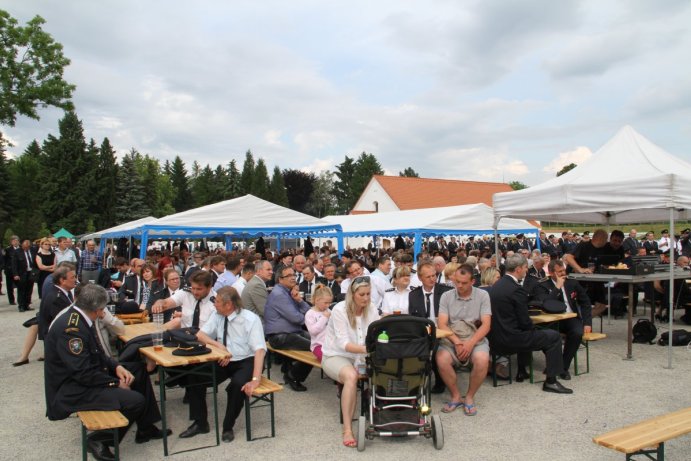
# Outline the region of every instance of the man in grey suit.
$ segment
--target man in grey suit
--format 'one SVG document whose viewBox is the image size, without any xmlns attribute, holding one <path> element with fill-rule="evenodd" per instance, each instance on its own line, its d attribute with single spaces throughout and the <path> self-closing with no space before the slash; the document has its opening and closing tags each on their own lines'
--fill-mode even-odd
<svg viewBox="0 0 691 461">
<path fill-rule="evenodd" d="M 255 264 L 255 274 L 248 282 L 242 292 L 241 298 L 243 303 L 243 307 L 251 311 L 259 316 L 263 319 L 264 315 L 264 309 L 268 294 L 266 282 L 272 279 L 273 275 L 273 270 L 270 262 L 265 260 L 258 260 Z"/>
</svg>

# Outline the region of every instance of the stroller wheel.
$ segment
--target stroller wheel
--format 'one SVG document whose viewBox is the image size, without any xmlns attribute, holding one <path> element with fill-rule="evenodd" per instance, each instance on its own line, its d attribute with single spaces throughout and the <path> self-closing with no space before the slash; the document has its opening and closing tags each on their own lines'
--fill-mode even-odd
<svg viewBox="0 0 691 461">
<path fill-rule="evenodd" d="M 433 415 L 431 421 L 431 429 L 434 446 L 437 450 L 441 450 L 444 445 L 444 436 L 442 424 L 441 419 L 438 415 Z"/>
<path fill-rule="evenodd" d="M 365 416 L 360 416 L 358 420 L 358 426 L 357 449 L 359 451 L 365 451 L 366 429 L 367 425 Z"/>
</svg>

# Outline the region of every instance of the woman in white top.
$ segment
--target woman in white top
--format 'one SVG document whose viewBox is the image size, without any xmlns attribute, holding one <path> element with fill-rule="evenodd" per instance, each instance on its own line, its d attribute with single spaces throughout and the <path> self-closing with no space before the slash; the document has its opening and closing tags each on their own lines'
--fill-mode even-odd
<svg viewBox="0 0 691 461">
<path fill-rule="evenodd" d="M 323 353 L 322 366 L 324 372 L 331 378 L 342 384 L 341 401 L 343 420 L 343 444 L 348 447 L 356 447 L 357 443 L 352 432 L 352 419 L 357 398 L 357 384 L 359 373 L 356 366 L 364 362 L 364 356 L 366 352 L 365 340 L 368 327 L 371 323 L 379 319 L 377 308 L 371 303 L 371 284 L 369 276 L 361 276 L 353 279 L 347 290 L 345 301 L 338 303 L 333 309 L 322 349 Z"/>
<path fill-rule="evenodd" d="M 386 291 L 383 300 L 381 309 L 382 315 L 389 315 L 394 313 L 407 314 L 409 313 L 410 276 L 411 272 L 407 266 L 398 266 L 393 272 L 392 284 L 394 288 Z"/>
</svg>

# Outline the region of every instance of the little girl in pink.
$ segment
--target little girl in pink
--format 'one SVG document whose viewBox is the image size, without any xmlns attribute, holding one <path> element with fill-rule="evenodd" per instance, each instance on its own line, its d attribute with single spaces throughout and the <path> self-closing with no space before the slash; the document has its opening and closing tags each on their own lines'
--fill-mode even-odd
<svg viewBox="0 0 691 461">
<path fill-rule="evenodd" d="M 305 325 L 311 336 L 311 344 L 310 349 L 321 363 L 322 358 L 322 346 L 326 333 L 326 328 L 331 312 L 328 308 L 333 299 L 333 295 L 331 289 L 321 284 L 316 287 L 313 297 L 313 307 L 305 315 Z"/>
</svg>

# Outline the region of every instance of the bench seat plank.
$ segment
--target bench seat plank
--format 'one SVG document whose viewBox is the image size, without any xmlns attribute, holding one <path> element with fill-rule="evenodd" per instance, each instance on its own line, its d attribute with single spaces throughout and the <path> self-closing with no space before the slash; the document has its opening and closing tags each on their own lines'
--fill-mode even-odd
<svg viewBox="0 0 691 461">
<path fill-rule="evenodd" d="M 293 350 L 275 349 L 270 346 L 267 341 L 267 347 L 269 351 L 288 357 L 292 359 L 312 366 L 321 369 L 321 364 L 314 354 L 310 351 Z"/>
<path fill-rule="evenodd" d="M 607 335 L 603 333 L 589 332 L 591 333 L 587 333 L 583 334 L 582 339 L 584 341 L 595 341 L 599 340 L 604 339 L 608 336 Z"/>
<path fill-rule="evenodd" d="M 260 383 L 253 393 L 253 395 L 262 395 L 270 393 L 282 391 L 284 387 L 280 385 L 263 376 L 262 375 Z"/>
<path fill-rule="evenodd" d="M 128 426 L 129 422 L 120 411 L 79 411 L 78 415 L 83 425 L 90 431 L 98 431 Z"/>
<path fill-rule="evenodd" d="M 650 419 L 615 430 L 593 438 L 594 443 L 628 454 L 637 452 L 642 449 L 652 447 L 677 437 L 691 432 L 691 407 Z"/>
</svg>

